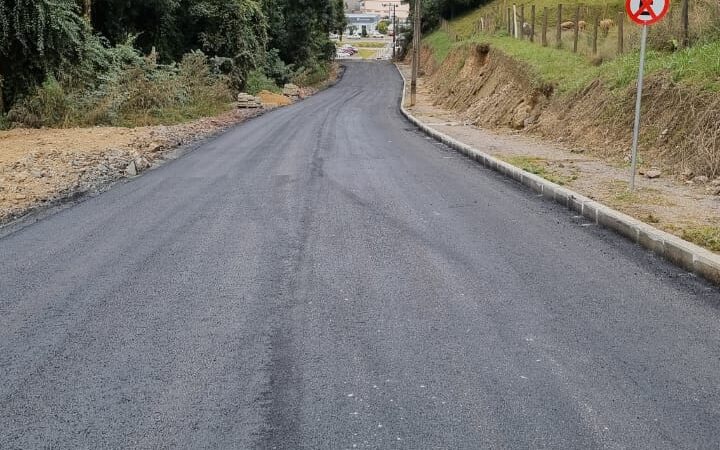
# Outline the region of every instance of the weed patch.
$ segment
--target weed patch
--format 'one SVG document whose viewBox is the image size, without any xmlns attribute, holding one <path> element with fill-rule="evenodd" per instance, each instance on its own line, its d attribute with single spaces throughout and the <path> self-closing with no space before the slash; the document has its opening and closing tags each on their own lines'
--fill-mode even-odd
<svg viewBox="0 0 720 450">
<path fill-rule="evenodd" d="M 682 238 L 715 252 L 720 252 L 720 227 L 703 226 L 705 227 L 696 227 L 683 229 Z"/>
</svg>

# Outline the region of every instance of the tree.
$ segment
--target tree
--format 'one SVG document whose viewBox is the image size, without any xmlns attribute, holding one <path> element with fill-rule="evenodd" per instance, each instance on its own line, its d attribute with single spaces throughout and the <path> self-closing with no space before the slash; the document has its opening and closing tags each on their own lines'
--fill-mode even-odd
<svg viewBox="0 0 720 450">
<path fill-rule="evenodd" d="M 193 28 L 197 33 L 196 39 L 204 51 L 212 56 L 223 56 L 232 58 L 235 66 L 234 71 L 236 87 L 242 88 L 249 72 L 264 64 L 268 39 L 267 30 L 268 24 L 260 4 L 254 0 L 201 0 L 189 8 Z"/>
<path fill-rule="evenodd" d="M 335 0 L 334 5 L 333 3 L 334 9 L 333 13 L 334 23 L 334 28 L 336 32 L 339 36 L 340 41 L 342 42 L 343 35 L 344 31 L 348 24 L 346 15 L 345 14 L 345 5 L 344 0 Z"/>
<path fill-rule="evenodd" d="M 86 41 L 92 38 L 88 25 L 80 16 L 76 0 L 0 0 L 0 96 L 3 100 L 0 104 L 9 106 L 20 96 L 49 76 L 58 76 L 63 72 L 62 68 L 71 68 L 83 57 Z"/>
<path fill-rule="evenodd" d="M 387 34 L 389 27 L 389 21 L 385 20 L 383 20 L 378 23 L 378 27 L 377 28 L 379 33 L 383 34 Z"/>
</svg>

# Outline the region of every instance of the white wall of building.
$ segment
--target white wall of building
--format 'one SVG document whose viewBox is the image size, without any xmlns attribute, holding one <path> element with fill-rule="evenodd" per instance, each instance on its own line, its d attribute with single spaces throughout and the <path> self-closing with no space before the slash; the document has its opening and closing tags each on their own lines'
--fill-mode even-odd
<svg viewBox="0 0 720 450">
<path fill-rule="evenodd" d="M 366 0 L 363 3 L 362 11 L 366 13 L 371 14 L 377 14 L 384 18 L 392 14 L 392 6 L 383 6 L 385 5 L 396 4 L 395 13 L 399 21 L 402 21 L 408 19 L 410 7 L 409 3 L 403 5 L 400 0 Z"/>
</svg>

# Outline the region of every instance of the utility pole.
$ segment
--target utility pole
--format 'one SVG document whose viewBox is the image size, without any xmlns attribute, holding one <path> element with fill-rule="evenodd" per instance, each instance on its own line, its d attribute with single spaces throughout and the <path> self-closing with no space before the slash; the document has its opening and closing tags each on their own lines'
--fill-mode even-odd
<svg viewBox="0 0 720 450">
<path fill-rule="evenodd" d="M 411 81 L 411 106 L 414 106 L 416 101 L 417 81 L 419 65 L 421 37 L 421 0 L 415 0 L 414 19 L 413 46 L 412 76 Z"/>
<path fill-rule="evenodd" d="M 397 34 L 396 13 L 396 9 L 397 3 L 384 3 L 383 6 L 387 6 L 392 8 L 392 21 L 393 37 L 392 42 L 393 40 L 392 57 L 393 61 L 397 60 L 396 59 L 396 38 Z"/>
</svg>

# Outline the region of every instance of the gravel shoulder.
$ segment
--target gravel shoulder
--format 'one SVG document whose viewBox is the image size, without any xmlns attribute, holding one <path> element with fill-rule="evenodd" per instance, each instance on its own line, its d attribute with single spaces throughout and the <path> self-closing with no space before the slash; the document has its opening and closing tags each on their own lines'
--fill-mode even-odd
<svg viewBox="0 0 720 450">
<path fill-rule="evenodd" d="M 684 238 L 696 230 L 711 229 L 720 226 L 720 180 L 710 180 L 687 173 L 679 177 L 673 177 L 658 170 L 641 170 L 636 180 L 638 188 L 635 194 L 628 193 L 630 171 L 628 161 L 604 159 L 591 155 L 583 148 L 574 147 L 567 142 L 555 142 L 505 128 L 485 129 L 469 124 L 461 114 L 438 106 L 435 94 L 422 76 L 418 82 L 417 104 L 409 109 L 416 117 L 437 130 L 493 156 L 572 189 L 579 193 L 663 230 Z M 400 64 L 399 68 L 406 76 L 410 75 L 410 65 Z M 703 242 L 694 242 L 708 248 Z"/>
</svg>

